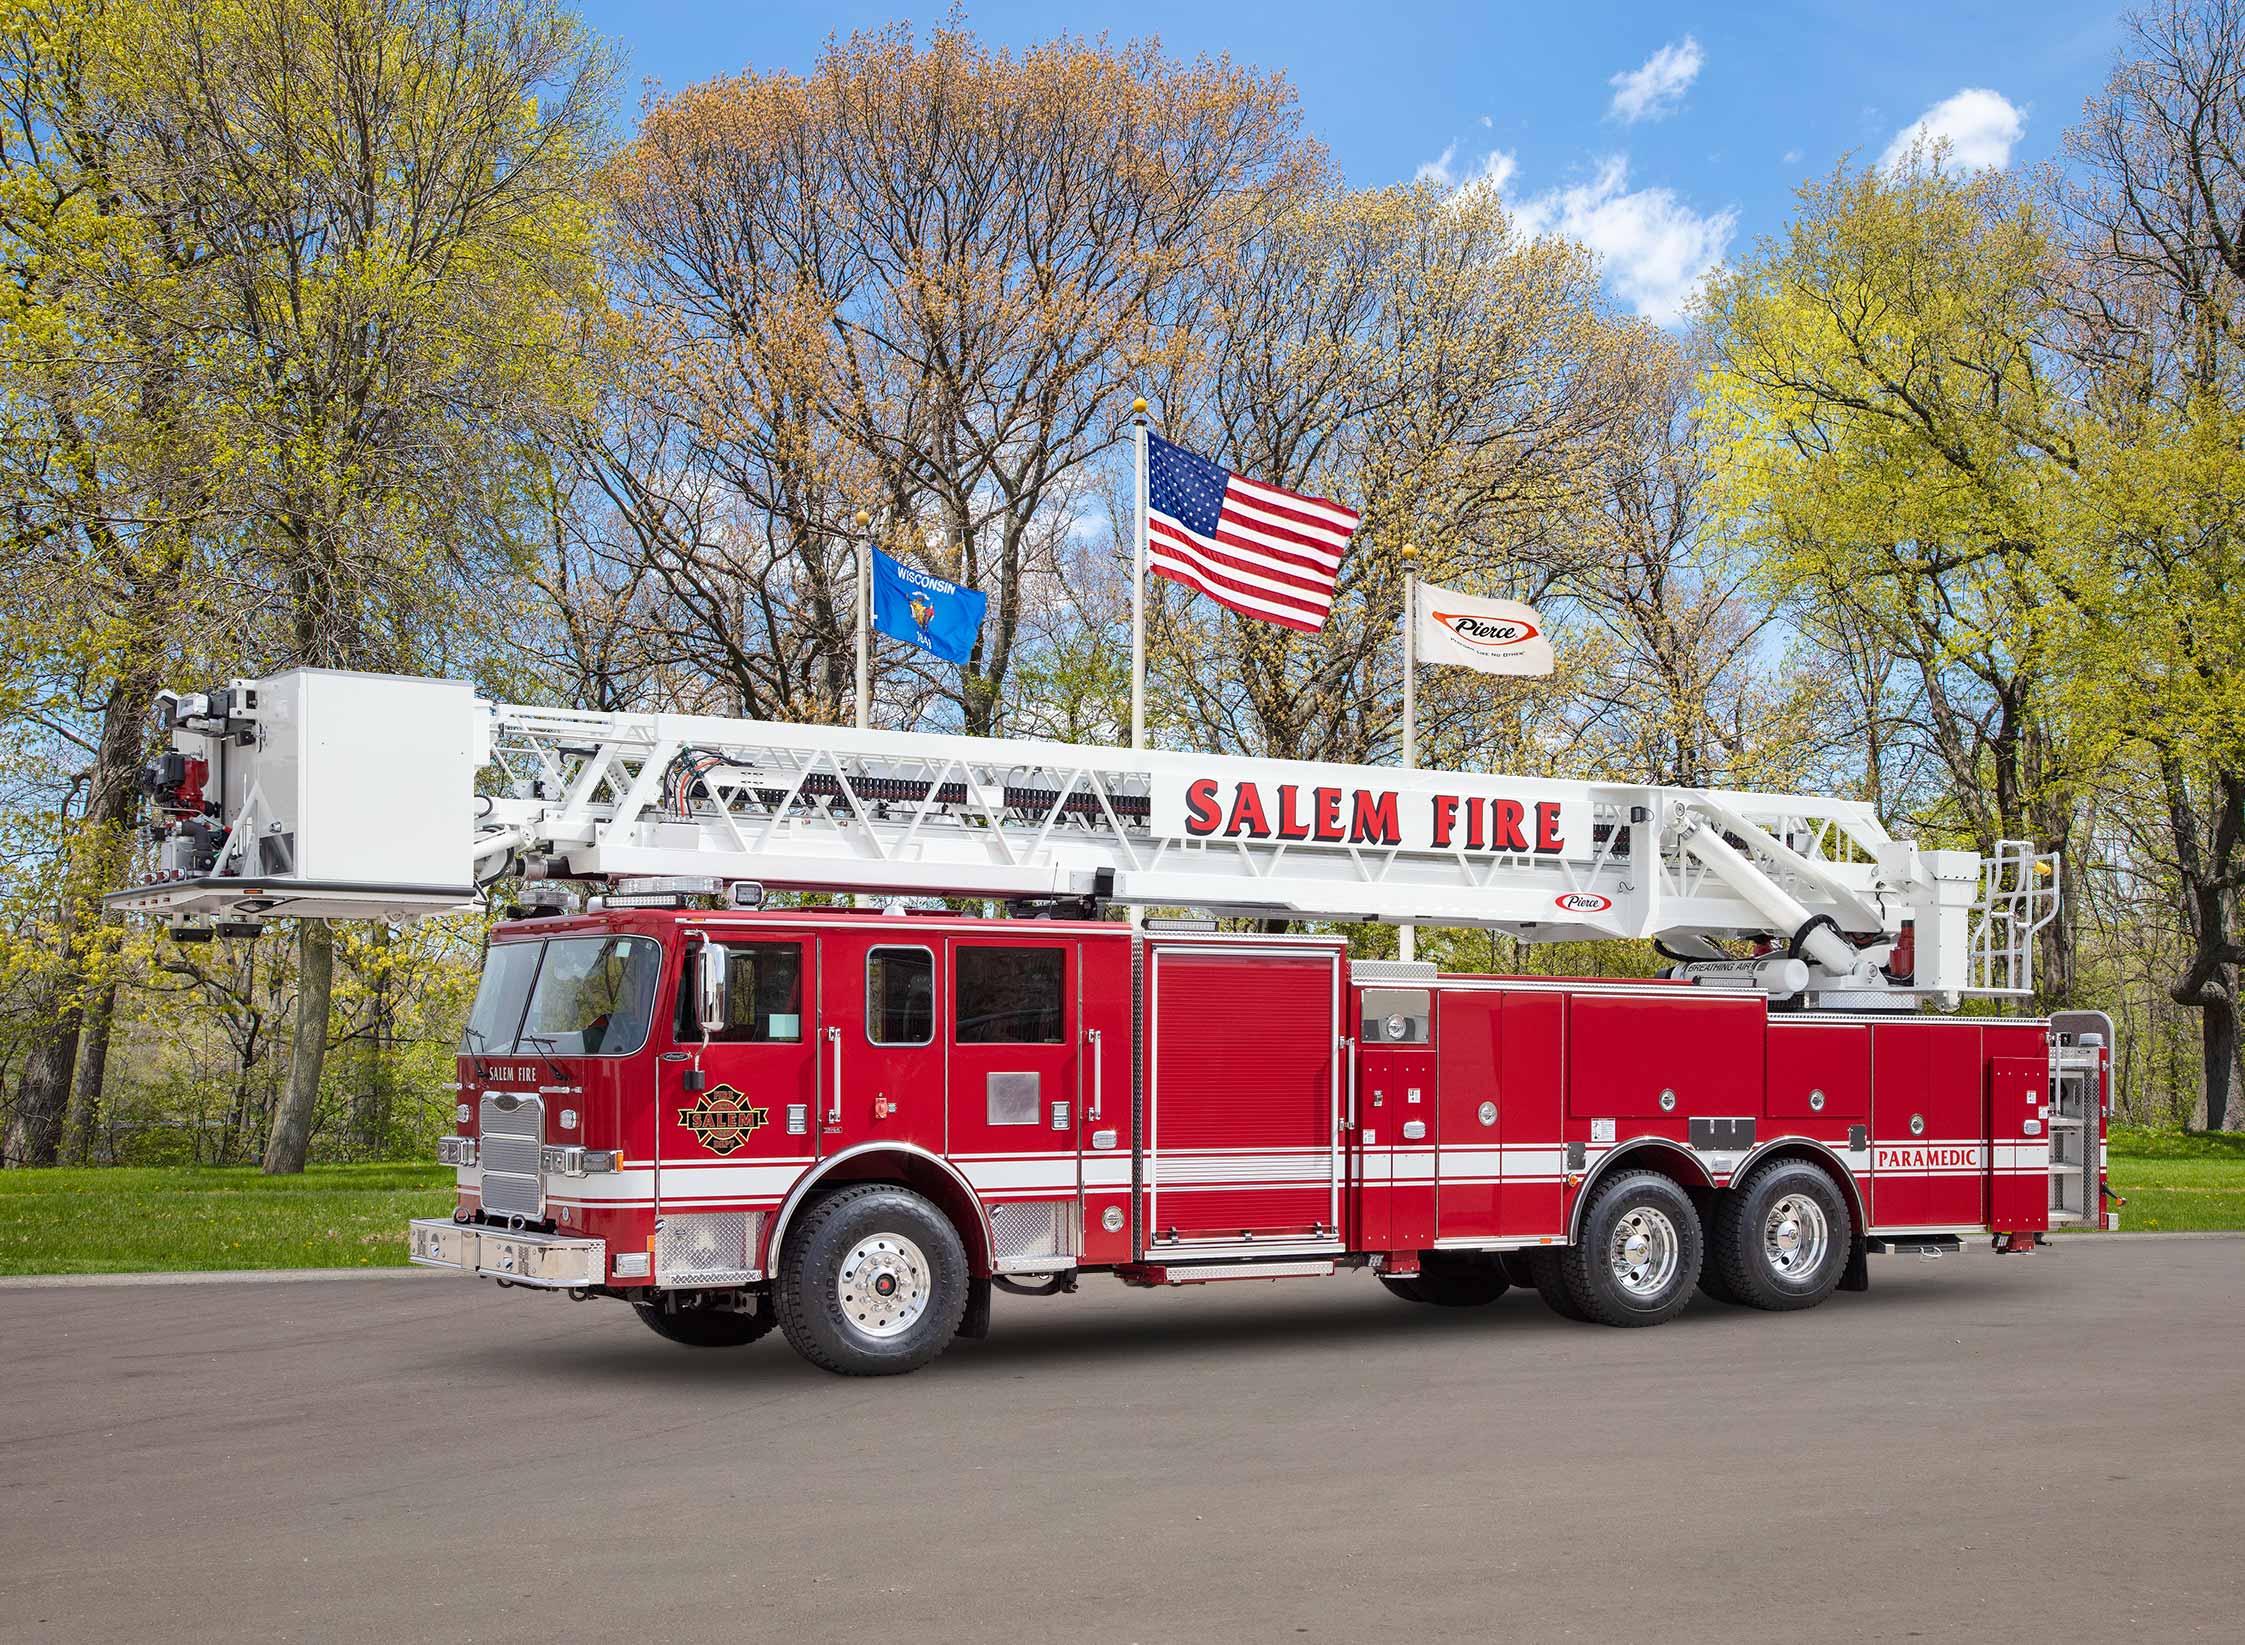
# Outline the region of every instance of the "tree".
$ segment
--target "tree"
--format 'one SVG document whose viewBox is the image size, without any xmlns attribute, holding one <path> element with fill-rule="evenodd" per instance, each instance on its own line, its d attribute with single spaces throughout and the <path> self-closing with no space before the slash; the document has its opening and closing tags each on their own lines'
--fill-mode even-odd
<svg viewBox="0 0 2245 1645">
<path fill-rule="evenodd" d="M 1796 223 L 1712 283 L 1708 297 L 1708 419 L 1717 459 L 1715 501 L 1724 529 L 1766 554 L 1769 593 L 1798 606 L 1821 637 L 1867 648 L 1854 669 L 1876 678 L 1888 658 L 1906 668 L 1922 714 L 1922 737 L 1946 777 L 1919 815 L 1920 828 L 1990 847 L 1997 838 L 2030 837 L 2065 852 L 2080 814 L 2080 770 L 2053 687 L 2065 675 L 2072 621 L 2052 572 L 2074 522 L 2079 463 L 2067 372 L 2048 347 L 2059 259 L 2041 209 L 1999 173 L 1956 173 L 1940 152 L 1920 152 L 1898 171 L 1846 170 L 1803 190 Z M 2059 920 L 2045 935 L 2039 990 L 2060 1004 L 2073 992 L 2071 923 Z"/>
<path fill-rule="evenodd" d="M 598 477 L 728 694 L 751 713 L 838 719 L 852 678 L 853 513 L 877 512 L 888 548 L 990 595 L 990 617 L 964 670 L 919 677 L 970 733 L 995 731 L 1026 620 L 1029 584 L 1052 573 L 1068 515 L 1122 429 L 1116 412 L 1143 363 L 1170 341 L 1165 327 L 1192 271 L 1312 167 L 1287 86 L 1219 59 L 1176 63 L 1152 45 L 1060 40 L 1013 57 L 946 28 L 922 44 L 898 27 L 833 43 L 806 77 L 749 74 L 712 80 L 656 104 L 608 180 L 619 231 L 619 287 L 635 370 L 598 446 Z"/>
<path fill-rule="evenodd" d="M 475 615 L 473 596 L 488 569 L 513 570 L 527 512 L 517 483 L 538 430 L 581 410 L 574 328 L 595 274 L 586 178 L 599 159 L 612 61 L 571 15 L 529 0 L 243 0 L 222 6 L 113 6 L 86 12 L 98 48 L 76 52 L 60 79 L 44 46 L 18 78 L 44 88 L 35 135 L 100 110 L 99 145 L 77 144 L 67 221 L 83 219 L 88 188 L 125 227 L 108 238 L 150 271 L 130 288 L 133 337 L 166 368 L 118 420 L 144 446 L 166 425 L 193 431 L 206 508 L 189 511 L 195 543 L 209 548 L 228 621 L 197 637 L 207 653 L 258 672 L 280 665 L 399 667 L 448 650 L 443 622 Z M 298 924 L 300 986 L 294 1066 L 266 1158 L 269 1170 L 300 1170 L 326 1049 L 335 945 L 322 921 Z M 149 667 L 113 698 L 121 742 L 137 756 Z M 145 655 L 173 617 L 126 607 L 122 629 Z M 42 384 L 33 397 L 40 413 L 60 427 L 74 402 Z M 67 1076 L 70 1053 L 58 1033 L 49 1061 Z M 117 373 L 94 372 L 115 395 Z"/>
<path fill-rule="evenodd" d="M 2222 1128 L 2240 1052 L 2241 891 L 2245 891 L 2245 483 L 2245 73 L 2245 7 L 2218 1 L 2160 7 L 2130 19 L 2132 46 L 2067 142 L 2076 166 L 2057 194 L 2078 250 L 2065 345 L 2079 365 L 2084 414 L 2085 519 L 2066 576 L 2081 613 L 2085 667 L 2076 674 L 2080 709 L 2106 749 L 2148 762 L 2163 824 L 2153 856 L 2172 886 L 2189 953 L 2170 997 L 2199 1011 L 2207 1125 Z"/>
<path fill-rule="evenodd" d="M 223 444 L 192 408 L 197 339 L 160 318 L 203 270 L 203 242 L 138 189 L 131 107 L 121 88 L 136 13 L 90 0 L 49 0 L 12 7 L 0 40 L 0 352 L 0 467 L 11 499 L 0 577 L 10 709 L 45 733 L 45 747 L 22 752 L 46 771 L 32 803 L 49 818 L 35 894 L 42 913 L 19 933 L 39 1007 L 3 1150 L 10 1161 L 52 1165 L 60 1155 L 70 1108 L 81 1158 L 100 1106 L 115 985 L 116 922 L 103 919 L 98 898 L 122 879 L 149 702 L 213 606 L 207 551 L 224 530 L 216 517 Z"/>
</svg>

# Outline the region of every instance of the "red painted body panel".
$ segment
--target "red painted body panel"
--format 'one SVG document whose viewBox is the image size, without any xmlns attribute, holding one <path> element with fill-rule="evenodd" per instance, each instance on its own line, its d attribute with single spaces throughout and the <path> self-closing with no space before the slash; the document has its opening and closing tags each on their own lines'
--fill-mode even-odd
<svg viewBox="0 0 2245 1645">
<path fill-rule="evenodd" d="M 1766 1009 L 1762 1000 L 1701 994 L 1671 998 L 1583 993 L 1570 1000 L 1569 1113 L 1574 1118 L 1604 1117 L 1654 1119 L 1672 1116 L 1742 1116 L 1760 1112 Z M 1673 1108 L 1662 1107 L 1663 1092 L 1674 1093 Z"/>
<path fill-rule="evenodd" d="M 1772 1120 L 1812 1122 L 1864 1122 L 1869 1118 L 1870 1064 L 1870 1029 L 1867 1025 L 1772 1019 L 1767 1035 L 1766 1070 L 1766 1112 Z M 1819 1108 L 1812 1100 L 1819 1092 L 1824 1100 Z"/>
<path fill-rule="evenodd" d="M 1147 959 L 1148 1085 L 1146 1097 L 1150 1246 L 1172 1241 L 1217 1241 L 1337 1238 L 1335 1175 L 1341 957 L 1336 950 L 1195 945 L 1153 945 Z"/>
<path fill-rule="evenodd" d="M 1499 1236 L 1511 1239 L 1550 1238 L 1564 1233 L 1570 1201 L 1565 1181 L 1564 1067 L 1569 1042 L 1568 995 L 1555 992 L 1505 993 L 1500 1025 L 1499 1132 L 1505 1160 L 1505 1181 L 1499 1209 Z"/>
<path fill-rule="evenodd" d="M 1436 1041 L 1439 1050 L 1437 1131 L 1441 1147 L 1435 1235 L 1440 1239 L 1496 1238 L 1499 1234 L 1504 1195 L 1502 1146 L 1508 1107 L 1501 1097 L 1501 1073 L 1503 994 L 1451 990 L 1437 994 Z"/>
</svg>

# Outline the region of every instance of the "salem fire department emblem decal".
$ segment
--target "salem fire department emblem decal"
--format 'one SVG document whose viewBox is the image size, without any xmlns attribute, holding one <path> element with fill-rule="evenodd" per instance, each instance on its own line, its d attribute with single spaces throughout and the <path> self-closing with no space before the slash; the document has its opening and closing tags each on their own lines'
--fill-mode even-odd
<svg viewBox="0 0 2245 1645">
<path fill-rule="evenodd" d="M 679 1121 L 705 1147 L 719 1156 L 728 1156 L 744 1145 L 756 1130 L 768 1123 L 769 1115 L 767 1108 L 750 1105 L 742 1093 L 727 1084 L 701 1093 L 693 1105 L 679 1110 Z"/>
</svg>

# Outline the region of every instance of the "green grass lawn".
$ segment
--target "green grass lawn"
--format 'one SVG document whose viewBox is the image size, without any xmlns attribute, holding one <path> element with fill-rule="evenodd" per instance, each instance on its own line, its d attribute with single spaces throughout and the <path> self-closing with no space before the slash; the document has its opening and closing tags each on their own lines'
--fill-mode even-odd
<svg viewBox="0 0 2245 1645">
<path fill-rule="evenodd" d="M 450 1168 L 416 1164 L 315 1166 L 299 1177 L 267 1178 L 253 1168 L 127 1168 L 0 1171 L 0 1274 L 401 1266 L 405 1262 L 403 1226 L 410 1217 L 448 1214 L 452 1204 Z M 2123 1230 L 2245 1229 L 2245 1133 L 2179 1134 L 2115 1127 L 2111 1137 L 2109 1177 L 2129 1203 L 2121 1209 Z"/>
<path fill-rule="evenodd" d="M 109 1168 L 0 1171 L 0 1274 L 403 1266 L 405 1262 L 404 1224 L 412 1217 L 449 1214 L 453 1170 L 431 1164 L 314 1166 L 298 1177 L 267 1177 L 254 1168 Z"/>
<path fill-rule="evenodd" d="M 2199 1133 L 2156 1132 L 2114 1125 L 2109 1135 L 2108 1182 L 2129 1203 L 2118 1208 L 2123 1231 L 2226 1230 L 2245 1229 L 2245 1132 Z"/>
</svg>

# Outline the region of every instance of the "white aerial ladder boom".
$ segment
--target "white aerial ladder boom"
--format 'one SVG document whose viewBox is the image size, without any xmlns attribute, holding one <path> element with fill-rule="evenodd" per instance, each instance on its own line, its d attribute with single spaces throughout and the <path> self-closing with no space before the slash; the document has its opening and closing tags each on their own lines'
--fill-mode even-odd
<svg viewBox="0 0 2245 1645">
<path fill-rule="evenodd" d="M 1694 980 L 1840 1004 L 2029 991 L 2031 935 L 2056 912 L 2055 860 L 2009 841 L 1992 858 L 1893 840 L 1863 803 L 1779 794 L 1565 781 L 662 714 L 602 713 L 488 703 L 463 682 L 302 670 L 160 703 L 174 750 L 150 768 L 160 859 L 156 879 L 111 897 L 113 907 L 234 925 L 269 917 L 403 918 L 460 908 L 505 875 L 592 880 L 685 874 L 791 888 L 1188 908 L 1214 914 L 1487 927 L 1533 941 L 1657 938 Z M 1748 959 L 1715 946 L 1740 939 L 1771 946 Z"/>
</svg>

